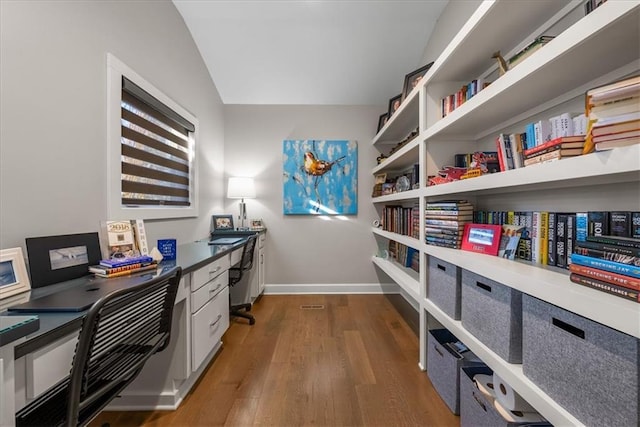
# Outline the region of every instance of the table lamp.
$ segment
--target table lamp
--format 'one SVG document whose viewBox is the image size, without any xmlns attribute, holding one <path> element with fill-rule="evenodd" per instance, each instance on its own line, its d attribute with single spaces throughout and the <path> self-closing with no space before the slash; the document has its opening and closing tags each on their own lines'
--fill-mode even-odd
<svg viewBox="0 0 640 427">
<path fill-rule="evenodd" d="M 241 199 L 240 206 L 240 213 L 239 217 L 240 221 L 240 229 L 245 229 L 246 211 L 246 205 L 244 201 L 245 198 L 255 198 L 256 194 L 255 191 L 254 178 L 238 177 L 230 177 L 228 183 L 227 197 L 231 199 Z"/>
</svg>

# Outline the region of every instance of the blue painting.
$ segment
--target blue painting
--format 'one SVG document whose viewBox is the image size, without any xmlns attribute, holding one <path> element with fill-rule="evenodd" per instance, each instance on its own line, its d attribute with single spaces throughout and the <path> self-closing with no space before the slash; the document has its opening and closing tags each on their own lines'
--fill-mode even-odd
<svg viewBox="0 0 640 427">
<path fill-rule="evenodd" d="M 284 140 L 283 145 L 283 172 L 284 178 L 283 210 L 284 214 L 333 215 L 357 215 L 357 142 L 345 140 Z"/>
</svg>

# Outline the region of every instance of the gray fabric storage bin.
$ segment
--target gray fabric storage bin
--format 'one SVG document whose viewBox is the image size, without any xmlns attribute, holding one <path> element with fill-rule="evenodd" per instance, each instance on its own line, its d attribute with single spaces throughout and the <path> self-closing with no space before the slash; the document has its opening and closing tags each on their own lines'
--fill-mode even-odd
<svg viewBox="0 0 640 427">
<path fill-rule="evenodd" d="M 508 427 L 515 426 L 552 426 L 547 422 L 510 422 L 504 419 L 497 411 L 494 406 L 493 402 L 478 389 L 473 381 L 473 377 L 477 374 L 493 375 L 493 371 L 485 365 L 480 366 L 474 366 L 462 367 L 460 370 L 460 427 L 499 427 L 504 426 Z"/>
<path fill-rule="evenodd" d="M 516 290 L 484 277 L 463 269 L 462 273 L 461 312 L 461 319 L 463 327 L 476 337 L 507 362 L 514 363 L 521 363 L 522 359 L 522 293 Z"/>
<path fill-rule="evenodd" d="M 640 422 L 639 388 L 640 384 L 640 343 L 638 339 L 525 294 L 523 301 L 523 373 L 555 401 L 583 423 L 589 426 L 637 427 Z"/>
<path fill-rule="evenodd" d="M 460 320 L 461 302 L 461 271 L 460 267 L 445 261 L 439 259 L 430 255 L 428 258 L 428 293 L 427 298 L 454 320 Z"/>
<path fill-rule="evenodd" d="M 459 340 L 449 331 L 445 329 L 429 330 L 427 342 L 428 347 L 427 354 L 427 374 L 433 386 L 452 412 L 457 415 L 459 414 L 459 379 L 460 367 L 473 364 L 477 365 L 482 362 L 471 351 L 467 351 L 461 354 L 445 344 L 450 343 L 454 343 Z"/>
</svg>

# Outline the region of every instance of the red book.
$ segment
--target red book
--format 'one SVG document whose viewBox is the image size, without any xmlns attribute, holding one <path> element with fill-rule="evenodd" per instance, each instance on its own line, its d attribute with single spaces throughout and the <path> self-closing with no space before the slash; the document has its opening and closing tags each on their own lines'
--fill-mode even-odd
<svg viewBox="0 0 640 427">
<path fill-rule="evenodd" d="M 577 265 L 572 263 L 569 267 L 570 271 L 577 274 L 606 282 L 615 285 L 638 291 L 640 291 L 640 280 L 632 277 L 584 266 Z"/>
<path fill-rule="evenodd" d="M 496 143 L 498 159 L 500 170 L 501 171 L 505 171 L 505 161 L 503 157 L 502 150 L 503 150 L 501 142 L 499 137 L 497 138 L 496 139 Z"/>
<path fill-rule="evenodd" d="M 533 154 L 551 147 L 557 146 L 562 144 L 563 148 L 580 148 L 583 146 L 585 138 L 584 136 L 574 136 L 570 137 L 561 137 L 551 140 L 539 145 L 523 151 L 523 155 L 526 156 Z"/>
</svg>

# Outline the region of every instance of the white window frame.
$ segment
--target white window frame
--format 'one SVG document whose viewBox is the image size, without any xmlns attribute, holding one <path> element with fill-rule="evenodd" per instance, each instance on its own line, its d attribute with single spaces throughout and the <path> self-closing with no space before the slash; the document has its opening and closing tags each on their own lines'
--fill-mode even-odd
<svg viewBox="0 0 640 427">
<path fill-rule="evenodd" d="M 148 82 L 128 66 L 111 54 L 107 52 L 107 182 L 107 214 L 109 220 L 122 220 L 134 218 L 143 219 L 165 219 L 191 217 L 198 217 L 198 198 L 197 162 L 196 149 L 199 132 L 199 123 L 197 118 Z M 122 80 L 123 76 L 127 78 L 193 124 L 196 130 L 190 135 L 190 206 L 123 206 L 121 192 L 121 120 Z"/>
</svg>

